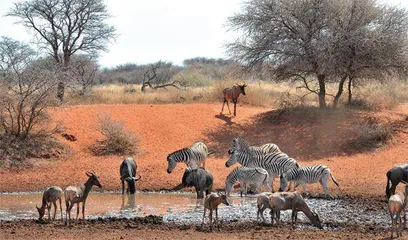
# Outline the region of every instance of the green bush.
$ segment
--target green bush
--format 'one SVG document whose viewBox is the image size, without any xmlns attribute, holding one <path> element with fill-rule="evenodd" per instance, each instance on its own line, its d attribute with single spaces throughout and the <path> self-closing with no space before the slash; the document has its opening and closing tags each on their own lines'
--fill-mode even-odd
<svg viewBox="0 0 408 240">
<path fill-rule="evenodd" d="M 182 71 L 175 75 L 172 79 L 181 83 L 179 84 L 185 87 L 204 87 L 212 85 L 213 81 L 197 71 L 193 70 L 185 70 L 187 71 Z"/>
</svg>

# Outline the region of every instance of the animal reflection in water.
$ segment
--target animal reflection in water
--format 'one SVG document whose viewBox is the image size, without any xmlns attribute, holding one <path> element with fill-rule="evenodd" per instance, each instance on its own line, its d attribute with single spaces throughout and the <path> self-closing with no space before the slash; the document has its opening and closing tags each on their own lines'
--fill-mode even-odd
<svg viewBox="0 0 408 240">
<path fill-rule="evenodd" d="M 135 194 L 131 194 L 125 195 L 122 194 L 122 200 L 120 210 L 123 211 L 134 211 L 135 205 Z M 127 199 L 126 203 L 125 204 L 125 199 Z"/>
</svg>

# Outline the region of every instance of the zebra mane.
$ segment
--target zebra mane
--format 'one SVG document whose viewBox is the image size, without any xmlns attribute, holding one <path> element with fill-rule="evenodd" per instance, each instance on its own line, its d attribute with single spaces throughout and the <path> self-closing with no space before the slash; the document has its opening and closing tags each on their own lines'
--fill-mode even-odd
<svg viewBox="0 0 408 240">
<path fill-rule="evenodd" d="M 234 144 L 235 143 L 239 143 L 237 144 L 241 146 L 239 147 L 246 149 L 246 150 L 249 149 L 250 145 L 248 141 L 247 141 L 241 137 L 237 137 L 233 139 Z"/>
</svg>

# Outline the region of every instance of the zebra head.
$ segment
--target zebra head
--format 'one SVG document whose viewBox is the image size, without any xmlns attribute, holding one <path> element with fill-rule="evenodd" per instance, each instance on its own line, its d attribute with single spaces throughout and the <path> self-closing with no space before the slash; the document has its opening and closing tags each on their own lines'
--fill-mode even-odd
<svg viewBox="0 0 408 240">
<path fill-rule="evenodd" d="M 169 154 L 171 155 L 168 155 L 167 159 L 168 163 L 167 172 L 170 174 L 173 170 L 175 167 L 177 163 L 175 159 L 175 158 L 174 154 Z"/>
<path fill-rule="evenodd" d="M 279 190 L 280 192 L 285 191 L 286 191 L 286 190 L 288 186 L 288 181 L 286 175 L 286 173 L 283 173 L 280 177 L 280 186 Z"/>
<path fill-rule="evenodd" d="M 226 167 L 229 167 L 238 162 L 238 159 L 239 155 L 238 157 L 239 152 L 236 150 L 231 149 L 227 152 L 230 154 L 229 158 L 225 164 Z"/>
</svg>

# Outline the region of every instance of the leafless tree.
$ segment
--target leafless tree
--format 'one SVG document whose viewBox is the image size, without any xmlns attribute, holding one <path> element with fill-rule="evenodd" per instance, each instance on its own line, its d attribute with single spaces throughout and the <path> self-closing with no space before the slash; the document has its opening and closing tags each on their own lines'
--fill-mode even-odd
<svg viewBox="0 0 408 240">
<path fill-rule="evenodd" d="M 232 58 L 241 62 L 249 69 L 268 63 L 275 77 L 281 80 L 300 80 L 304 88 L 318 96 L 320 108 L 326 108 L 326 95 L 333 96 L 333 107 L 336 107 L 343 91 L 345 81 L 365 77 L 380 76 L 388 71 L 402 70 L 407 64 L 406 58 L 408 25 L 407 10 L 379 4 L 376 0 L 249 0 L 243 7 L 243 12 L 236 14 L 229 19 L 229 24 L 232 30 L 236 30 L 242 33 L 241 38 L 227 45 Z M 329 82 L 339 83 L 337 93 L 332 95 L 326 92 L 326 85 Z"/>
<path fill-rule="evenodd" d="M 99 67 L 97 63 L 88 55 L 79 55 L 74 57 L 71 61 L 70 68 L 70 75 L 74 82 L 73 86 L 72 86 L 75 91 L 79 93 L 80 96 L 83 96 L 89 93 L 90 89 L 95 82 L 97 76 L 99 72 Z"/>
<path fill-rule="evenodd" d="M 87 53 L 93 55 L 100 51 L 105 51 L 107 43 L 115 38 L 115 27 L 108 25 L 105 21 L 110 17 L 106 6 L 102 0 L 29 0 L 15 3 L 13 8 L 8 12 L 7 16 L 16 17 L 22 25 L 34 32 L 37 39 L 37 43 L 51 55 L 56 61 L 62 65 L 64 70 L 68 69 L 72 55 L 82 53 Z M 64 94 L 65 82 L 61 80 L 58 85 L 58 89 L 57 96 L 63 101 Z"/>
<path fill-rule="evenodd" d="M 39 126 L 46 116 L 44 111 L 51 103 L 50 96 L 56 85 L 56 78 L 54 68 L 55 65 L 50 65 L 45 61 L 38 60 L 34 61 L 35 54 L 27 45 L 11 39 L 4 37 L 0 39 L 0 69 L 2 73 L 0 80 L 1 84 L 0 89 L 1 98 L 0 99 L 0 121 L 3 131 L 3 135 L 24 139 L 28 137 L 35 126 Z"/>
<path fill-rule="evenodd" d="M 173 87 L 179 89 L 180 89 L 180 82 L 178 81 L 171 81 L 171 79 L 175 73 L 172 70 L 172 63 L 163 61 L 159 61 L 157 62 L 149 65 L 143 75 L 143 79 L 142 84 L 141 91 L 144 92 L 146 87 L 150 87 L 152 89 L 158 89 L 160 88 L 167 89 L 167 87 Z"/>
</svg>

